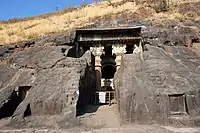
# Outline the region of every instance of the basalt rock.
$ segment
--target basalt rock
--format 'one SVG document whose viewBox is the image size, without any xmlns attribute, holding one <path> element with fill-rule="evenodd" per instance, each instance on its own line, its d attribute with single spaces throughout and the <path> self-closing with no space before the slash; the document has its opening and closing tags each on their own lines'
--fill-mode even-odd
<svg viewBox="0 0 200 133">
<path fill-rule="evenodd" d="M 13 105 L 14 101 L 17 107 L 12 108 L 12 113 L 8 115 L 12 116 L 10 125 L 17 127 L 54 127 L 58 125 L 65 127 L 76 125 L 78 124 L 78 119 L 76 119 L 77 111 L 77 105 L 79 98 L 79 93 L 77 93 L 80 89 L 85 87 L 90 88 L 92 80 L 85 80 L 91 76 L 85 78 L 87 67 L 89 67 L 91 63 L 91 54 L 88 50 L 81 58 L 77 58 L 66 57 L 68 52 L 71 47 L 67 46 L 48 46 L 44 47 L 36 46 L 13 54 L 8 58 L 8 64 L 5 66 L 1 65 L 2 68 L 5 67 L 5 69 L 1 69 L 0 82 L 1 80 L 0 101 L 0 111 L 6 112 L 7 107 L 7 103 Z M 23 98 L 21 97 L 21 93 L 22 87 L 30 87 L 23 91 Z M 19 103 L 15 102 L 13 94 L 14 93 L 18 99 L 19 98 Z M 51 122 L 47 119 L 52 119 L 52 122 Z M 13 72 L 11 71 L 13 68 Z M 83 86 L 79 85 L 83 84 Z"/>
<path fill-rule="evenodd" d="M 124 55 L 123 58 L 121 67 L 115 76 L 115 87 L 117 90 L 118 108 L 120 113 L 121 119 L 123 123 L 131 123 L 133 122 L 150 124 L 157 123 L 166 125 L 171 124 L 177 124 L 183 126 L 199 126 L 200 117 L 200 107 L 199 109 L 200 101 L 200 76 L 198 71 L 200 59 L 196 52 L 191 49 L 183 47 L 171 47 L 171 54 L 169 54 L 164 50 L 160 48 L 153 46 L 147 46 L 147 50 L 142 54 L 128 55 Z M 195 59 L 195 63 L 193 62 Z"/>
<path fill-rule="evenodd" d="M 157 22 L 143 21 L 133 18 L 126 19 L 126 15 L 122 14 L 114 20 L 108 17 L 104 20 L 82 28 L 130 27 L 137 26 L 142 26 L 142 37 L 144 38 L 145 50 L 143 54 L 124 55 L 122 59 L 121 67 L 115 76 L 115 88 L 117 91 L 117 96 L 119 111 L 121 117 L 122 123 L 128 123 L 137 122 L 143 124 L 151 124 L 155 123 L 164 124 L 174 124 L 182 122 L 185 125 L 198 125 L 200 113 L 200 99 L 199 101 L 200 93 L 199 89 L 200 87 L 200 57 L 192 47 L 193 40 L 199 39 L 197 27 L 197 22 L 192 20 L 183 22 L 173 21 L 163 22 Z M 89 104 L 90 96 L 94 91 L 96 79 L 95 71 L 91 64 L 92 57 L 89 50 L 81 58 L 73 58 L 76 50 L 72 47 L 75 36 L 75 32 L 70 32 L 47 36 L 36 40 L 5 46 L 0 46 L 0 112 L 11 103 L 18 99 L 21 94 L 19 90 L 24 87 L 28 87 L 24 94 L 25 95 L 11 112 L 11 121 L 10 125 L 17 127 L 69 127 L 79 124 L 78 120 L 76 117 L 81 111 L 85 104 Z"/>
</svg>

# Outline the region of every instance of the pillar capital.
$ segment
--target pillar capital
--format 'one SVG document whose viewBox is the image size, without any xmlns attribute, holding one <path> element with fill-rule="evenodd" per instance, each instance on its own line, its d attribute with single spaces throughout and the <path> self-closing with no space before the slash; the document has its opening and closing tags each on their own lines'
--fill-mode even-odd
<svg viewBox="0 0 200 133">
<path fill-rule="evenodd" d="M 91 47 L 90 50 L 95 57 L 97 56 L 101 56 L 104 52 L 104 47 L 102 46 L 98 46 L 96 47 Z"/>
<path fill-rule="evenodd" d="M 112 53 L 116 55 L 121 55 L 125 53 L 126 53 L 126 45 L 112 45 Z"/>
<path fill-rule="evenodd" d="M 138 53 L 143 52 L 142 43 L 140 42 L 139 44 L 135 44 L 134 47 L 133 53 Z"/>
</svg>

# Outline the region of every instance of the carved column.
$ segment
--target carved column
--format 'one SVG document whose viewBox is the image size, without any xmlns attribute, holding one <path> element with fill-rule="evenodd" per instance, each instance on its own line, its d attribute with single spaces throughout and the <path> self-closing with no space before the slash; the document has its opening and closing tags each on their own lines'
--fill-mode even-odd
<svg viewBox="0 0 200 133">
<path fill-rule="evenodd" d="M 116 61 L 116 71 L 118 71 L 119 67 L 120 69 L 122 55 L 125 53 L 126 53 L 126 45 L 116 45 L 114 46 L 113 44 L 112 49 L 113 54 L 117 55 L 116 56 L 115 63 Z"/>
<path fill-rule="evenodd" d="M 94 47 L 90 48 L 90 50 L 95 57 L 95 64 L 96 78 L 96 90 L 100 90 L 101 86 L 101 80 L 102 74 L 101 69 L 102 67 L 101 63 L 101 59 L 100 57 L 103 53 L 103 49 L 105 48 L 101 47 Z"/>
<path fill-rule="evenodd" d="M 76 54 L 77 59 L 79 56 L 79 43 L 77 42 L 75 42 Z"/>
<path fill-rule="evenodd" d="M 139 53 L 143 52 L 142 44 L 141 40 L 139 44 L 135 44 L 134 46 L 134 50 L 133 53 Z"/>
</svg>

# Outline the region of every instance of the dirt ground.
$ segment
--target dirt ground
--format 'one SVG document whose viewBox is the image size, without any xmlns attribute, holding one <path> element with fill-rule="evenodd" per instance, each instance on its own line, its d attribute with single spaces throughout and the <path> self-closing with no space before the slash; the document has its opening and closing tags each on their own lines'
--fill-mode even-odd
<svg viewBox="0 0 200 133">
<path fill-rule="evenodd" d="M 151 125 L 135 125 L 137 124 L 131 125 L 120 125 L 119 116 L 117 112 L 117 106 L 115 105 L 110 105 L 112 106 L 107 105 L 97 106 L 98 105 L 94 105 L 92 106 L 88 106 L 88 107 L 83 115 L 79 116 L 80 122 L 83 126 L 69 129 L 47 129 L 49 128 L 43 129 L 32 128 L 24 129 L 9 129 L 1 130 L 1 126 L 2 127 L 8 123 L 10 118 L 7 118 L 0 121 L 0 133 L 200 133 L 200 127 L 198 128 L 178 128 L 169 126 Z"/>
<path fill-rule="evenodd" d="M 116 105 L 110 105 L 112 106 L 107 105 L 97 106 L 99 105 L 89 106 L 88 107 L 86 110 L 85 114 L 79 117 L 80 119 L 81 124 L 82 124 L 86 127 L 90 129 L 94 128 L 92 127 L 101 128 L 99 127 L 113 128 L 120 127 L 120 123 L 116 108 Z"/>
</svg>

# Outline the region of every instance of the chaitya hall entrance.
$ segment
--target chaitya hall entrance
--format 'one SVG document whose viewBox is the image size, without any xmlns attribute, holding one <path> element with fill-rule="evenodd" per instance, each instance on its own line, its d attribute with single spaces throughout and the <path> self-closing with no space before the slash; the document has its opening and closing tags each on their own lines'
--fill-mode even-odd
<svg viewBox="0 0 200 133">
<path fill-rule="evenodd" d="M 119 127 L 120 125 L 119 114 L 118 116 L 117 109 L 118 99 L 116 99 L 117 95 L 115 88 L 114 81 L 115 75 L 120 68 L 122 60 L 124 54 L 132 54 L 135 52 L 140 52 L 143 50 L 142 45 L 142 41 L 140 33 L 141 33 L 141 27 L 132 27 L 128 28 L 121 28 L 99 29 L 84 29 L 76 30 L 75 46 L 74 50 L 77 58 L 81 57 L 88 50 L 92 53 L 91 69 L 94 74 L 93 78 L 95 83 L 94 88 L 82 88 L 80 92 L 79 99 L 79 103 L 77 107 L 78 112 L 77 115 L 80 119 L 80 122 L 88 127 L 100 126 L 105 125 L 108 127 Z M 89 102 L 84 102 L 88 100 L 90 98 Z"/>
<path fill-rule="evenodd" d="M 92 63 L 96 73 L 96 81 L 94 91 L 90 93 L 90 104 L 107 104 L 112 105 L 110 104 L 116 103 L 115 95 L 115 88 L 113 82 L 114 77 L 116 72 L 117 72 L 120 67 L 123 54 L 131 54 L 138 51 L 142 51 L 141 31 L 141 27 L 132 27 L 128 28 L 121 28 L 99 29 L 82 29 L 76 30 L 75 47 L 76 53 L 76 57 L 80 57 L 88 50 L 90 50 L 94 58 L 93 62 Z"/>
<path fill-rule="evenodd" d="M 116 103 L 115 100 L 115 91 L 113 81 L 114 76 L 117 70 L 119 69 L 121 61 L 121 57 L 125 52 L 125 48 L 120 46 L 118 47 L 115 46 L 111 44 L 107 44 L 106 46 L 97 47 L 93 47 L 90 49 L 93 54 L 94 56 L 95 54 L 95 61 L 96 79 L 96 91 L 94 95 L 95 99 L 94 104 L 107 104 L 112 105 L 110 104 Z"/>
</svg>

